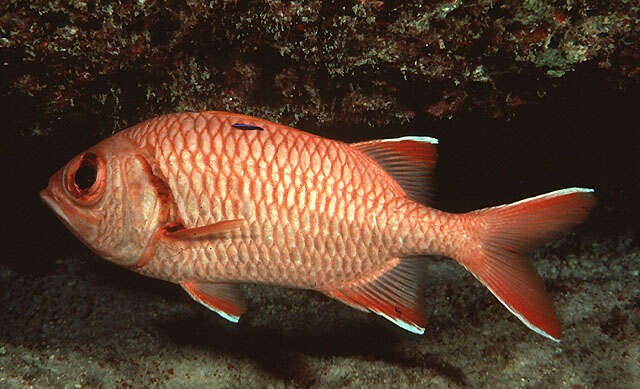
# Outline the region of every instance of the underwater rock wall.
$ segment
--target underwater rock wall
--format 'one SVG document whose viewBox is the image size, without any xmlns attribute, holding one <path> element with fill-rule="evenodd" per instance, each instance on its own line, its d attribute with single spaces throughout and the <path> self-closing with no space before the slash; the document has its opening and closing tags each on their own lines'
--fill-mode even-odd
<svg viewBox="0 0 640 389">
<path fill-rule="evenodd" d="M 239 112 L 293 125 L 332 126 L 343 125 L 398 126 L 418 120 L 452 118 L 461 111 L 479 111 L 489 117 L 513 117 L 523 105 L 539 103 L 567 84 L 567 73 L 601 71 L 611 84 L 624 88 L 640 81 L 639 7 L 637 1 L 442 1 L 438 2 L 360 1 L 316 1 L 299 2 L 277 1 L 169 1 L 20 1 L 4 2 L 0 18 L 2 77 L 0 103 L 16 114 L 9 118 L 10 128 L 22 134 L 45 134 L 70 127 L 69 123 L 83 124 L 90 118 L 102 118 L 89 131 L 102 135 L 164 112 L 213 109 Z"/>
</svg>

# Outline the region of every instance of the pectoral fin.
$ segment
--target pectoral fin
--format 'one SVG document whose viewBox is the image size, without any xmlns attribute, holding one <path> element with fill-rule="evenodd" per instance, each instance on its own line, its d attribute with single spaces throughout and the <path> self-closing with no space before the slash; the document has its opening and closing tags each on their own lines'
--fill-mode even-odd
<svg viewBox="0 0 640 389">
<path fill-rule="evenodd" d="M 232 220 L 225 220 L 205 226 L 190 228 L 182 228 L 178 225 L 172 226 L 165 228 L 165 237 L 173 239 L 183 240 L 186 239 L 193 239 L 212 238 L 224 236 L 232 231 L 240 229 L 243 223 L 243 219 L 234 219 Z"/>
<path fill-rule="evenodd" d="M 192 298 L 218 314 L 228 320 L 237 323 L 240 317 L 246 310 L 246 304 L 243 292 L 240 288 L 239 284 L 231 283 L 211 283 L 195 281 L 184 281 L 180 284 Z"/>
</svg>

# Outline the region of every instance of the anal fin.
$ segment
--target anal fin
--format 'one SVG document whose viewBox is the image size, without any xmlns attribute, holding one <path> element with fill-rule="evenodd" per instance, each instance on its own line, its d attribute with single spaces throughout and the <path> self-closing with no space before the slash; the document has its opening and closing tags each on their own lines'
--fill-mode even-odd
<svg viewBox="0 0 640 389">
<path fill-rule="evenodd" d="M 165 228 L 165 237 L 178 240 L 191 239 L 213 238 L 225 236 L 227 234 L 235 230 L 240 229 L 243 223 L 243 219 L 234 219 L 230 220 L 225 220 L 205 226 L 189 228 L 180 228 L 180 225 L 169 226 Z"/>
<path fill-rule="evenodd" d="M 424 312 L 424 300 L 422 282 L 425 264 L 422 257 L 410 257 L 408 258 L 397 258 L 393 259 L 397 264 L 392 268 L 379 276 L 357 281 L 345 287 L 323 292 L 331 297 L 335 298 L 354 308 L 373 312 L 387 319 L 406 330 L 418 334 L 423 334 L 426 324 L 426 316 Z"/>
<path fill-rule="evenodd" d="M 180 284 L 192 298 L 211 310 L 217 313 L 224 318 L 237 324 L 240 317 L 246 310 L 246 304 L 244 296 L 239 284 L 233 283 L 214 283 L 195 281 L 184 281 Z"/>
</svg>

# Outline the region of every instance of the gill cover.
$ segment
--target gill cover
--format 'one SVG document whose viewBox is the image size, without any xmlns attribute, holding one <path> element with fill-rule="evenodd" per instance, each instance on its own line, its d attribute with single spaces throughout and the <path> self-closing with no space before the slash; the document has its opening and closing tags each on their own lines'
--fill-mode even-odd
<svg viewBox="0 0 640 389">
<path fill-rule="evenodd" d="M 146 262 L 149 256 L 153 254 L 155 244 L 161 232 L 168 222 L 172 203 L 168 189 L 162 180 L 158 179 L 153 173 L 151 166 L 143 155 L 137 153 L 121 154 L 114 160 L 114 168 L 119 170 L 120 181 L 119 194 L 115 196 L 111 205 L 115 219 L 107 222 L 106 229 L 113 228 L 121 228 L 122 234 L 112 231 L 113 236 L 119 235 L 119 242 L 115 244 L 104 254 L 105 258 L 120 265 L 127 266 L 134 266 L 142 262 Z"/>
</svg>

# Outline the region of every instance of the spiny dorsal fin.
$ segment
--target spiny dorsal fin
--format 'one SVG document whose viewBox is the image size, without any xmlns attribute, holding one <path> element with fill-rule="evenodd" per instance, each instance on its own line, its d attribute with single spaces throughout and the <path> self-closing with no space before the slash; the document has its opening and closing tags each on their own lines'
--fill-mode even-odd
<svg viewBox="0 0 640 389">
<path fill-rule="evenodd" d="M 225 220 L 205 226 L 190 228 L 183 228 L 179 225 L 166 226 L 165 230 L 165 237 L 178 240 L 210 238 L 222 237 L 231 232 L 240 228 L 243 223 L 243 219 L 235 219 L 231 220 Z"/>
<path fill-rule="evenodd" d="M 396 258 L 392 260 L 398 263 L 394 267 L 373 280 L 368 279 L 355 282 L 348 286 L 335 290 L 323 292 L 329 296 L 337 299 L 350 306 L 361 310 L 370 311 L 382 316 L 404 329 L 417 334 L 423 334 L 426 323 L 426 317 L 424 311 L 424 300 L 422 282 L 425 266 L 423 257 L 411 257 L 409 258 Z"/>
<path fill-rule="evenodd" d="M 437 138 L 408 136 L 392 139 L 374 140 L 352 144 L 353 147 L 371 157 L 388 173 L 393 177 L 404 190 L 409 198 L 425 205 L 429 203 L 432 193 L 431 176 L 436 163 L 437 155 L 436 148 Z"/>
<path fill-rule="evenodd" d="M 180 284 L 192 298 L 229 321 L 237 323 L 240 317 L 246 310 L 246 304 L 243 292 L 240 288 L 239 284 L 229 283 L 212 283 L 196 281 L 184 281 Z"/>
</svg>

